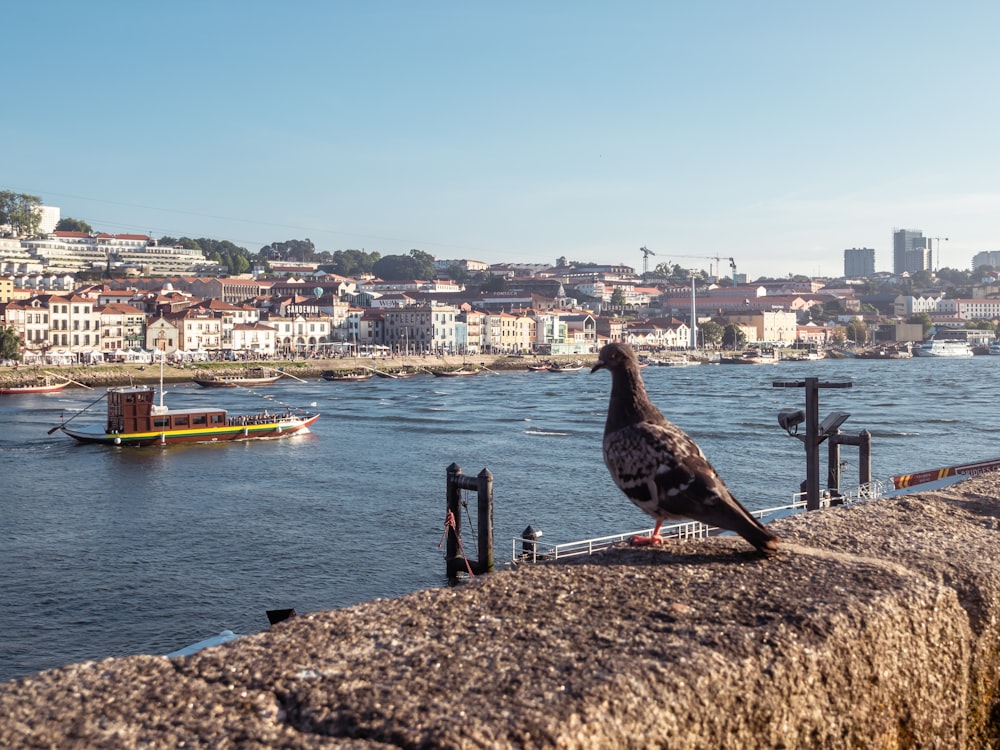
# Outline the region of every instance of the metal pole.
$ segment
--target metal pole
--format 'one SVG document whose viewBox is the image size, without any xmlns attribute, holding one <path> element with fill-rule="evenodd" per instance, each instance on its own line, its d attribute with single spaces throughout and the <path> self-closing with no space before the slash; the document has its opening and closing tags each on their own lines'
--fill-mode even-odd
<svg viewBox="0 0 1000 750">
<path fill-rule="evenodd" d="M 819 510 L 819 456 L 818 427 L 819 423 L 818 414 L 818 377 L 807 377 L 805 381 L 805 400 L 806 434 L 805 446 L 806 454 L 806 510 Z"/>
</svg>

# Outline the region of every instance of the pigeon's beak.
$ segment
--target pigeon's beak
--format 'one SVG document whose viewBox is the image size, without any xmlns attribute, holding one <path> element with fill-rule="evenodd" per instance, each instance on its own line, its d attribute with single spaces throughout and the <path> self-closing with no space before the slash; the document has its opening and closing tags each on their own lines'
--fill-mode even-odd
<svg viewBox="0 0 1000 750">
<path fill-rule="evenodd" d="M 606 368 L 606 363 L 602 359 L 598 359 L 592 367 L 590 372 L 592 373 L 602 369 Z"/>
</svg>

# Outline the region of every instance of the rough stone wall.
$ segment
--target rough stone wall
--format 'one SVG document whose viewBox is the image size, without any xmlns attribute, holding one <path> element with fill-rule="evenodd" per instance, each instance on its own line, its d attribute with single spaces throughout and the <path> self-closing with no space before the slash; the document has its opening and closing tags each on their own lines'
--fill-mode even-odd
<svg viewBox="0 0 1000 750">
<path fill-rule="evenodd" d="M 937 493 L 865 503 L 787 518 L 773 525 L 785 540 L 783 551 L 772 559 L 757 558 L 740 538 L 669 542 L 661 548 L 620 548 L 598 556 L 481 576 L 469 584 L 297 617 L 261 633 L 181 659 L 141 656 L 72 665 L 0 685 L 0 747 L 134 747 L 749 748 L 980 748 L 1000 745 L 997 717 L 1000 476 L 986 476 Z"/>
</svg>

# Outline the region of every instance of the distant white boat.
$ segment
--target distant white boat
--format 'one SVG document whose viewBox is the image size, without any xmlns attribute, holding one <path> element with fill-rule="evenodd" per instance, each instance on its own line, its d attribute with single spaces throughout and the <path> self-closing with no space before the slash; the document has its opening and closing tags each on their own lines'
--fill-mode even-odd
<svg viewBox="0 0 1000 750">
<path fill-rule="evenodd" d="M 780 361 L 775 349 L 760 349 L 752 348 L 746 350 L 740 354 L 736 354 L 732 356 L 720 356 L 719 360 L 720 364 L 739 364 L 743 365 L 748 364 L 753 365 L 778 363 Z"/>
<path fill-rule="evenodd" d="M 973 351 L 971 347 L 966 341 L 956 340 L 943 340 L 933 339 L 924 342 L 913 347 L 913 354 L 918 357 L 973 357 Z"/>
<path fill-rule="evenodd" d="M 988 355 L 1000 355 L 1000 342 L 995 342 L 990 344 L 988 350 Z"/>
</svg>

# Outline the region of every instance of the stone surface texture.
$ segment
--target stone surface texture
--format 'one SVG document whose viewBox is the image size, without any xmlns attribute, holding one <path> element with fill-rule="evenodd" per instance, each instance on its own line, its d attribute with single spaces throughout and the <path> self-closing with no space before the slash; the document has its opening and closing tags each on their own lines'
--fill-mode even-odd
<svg viewBox="0 0 1000 750">
<path fill-rule="evenodd" d="M 77 664 L 0 684 L 0 748 L 206 748 L 751 748 L 982 748 L 1000 746 L 997 687 L 1000 676 L 1000 474 L 969 479 L 945 490 L 866 502 L 785 518 L 772 524 L 784 541 L 778 555 L 763 560 L 738 536 L 668 542 L 659 548 L 619 548 L 597 555 L 480 576 L 466 584 L 299 616 L 263 632 L 183 658 L 137 656 Z"/>
</svg>

